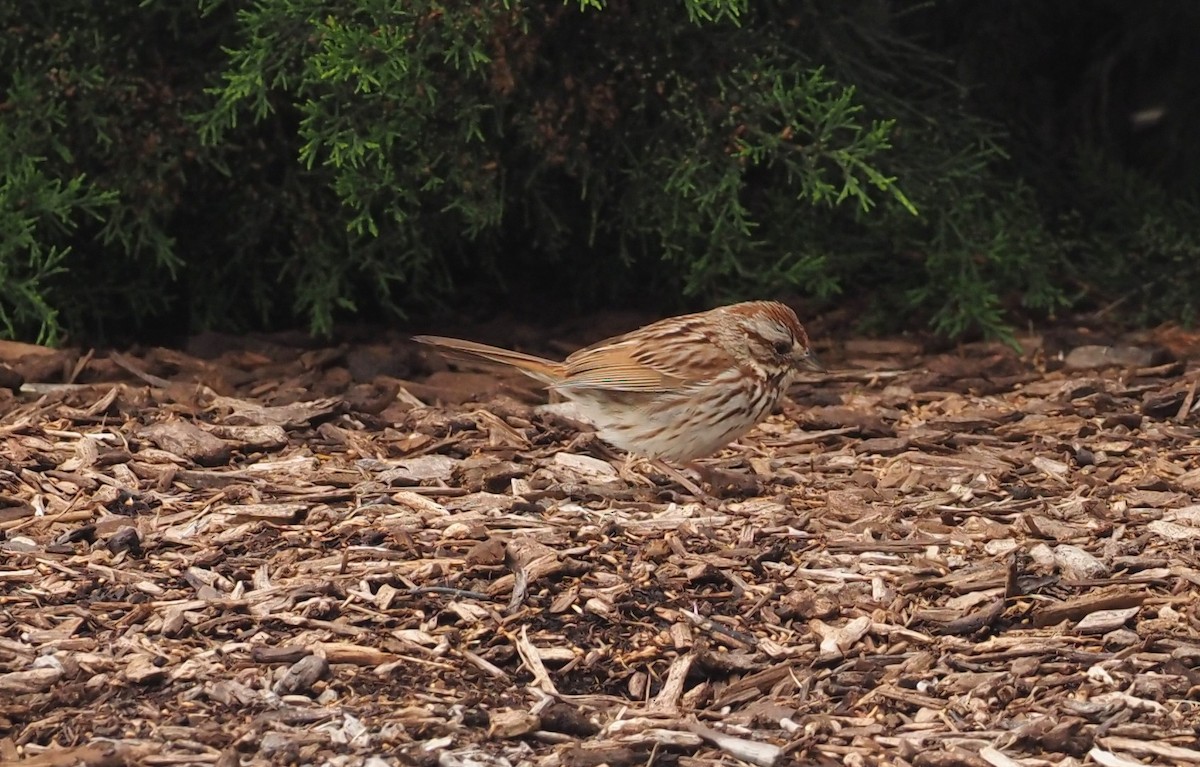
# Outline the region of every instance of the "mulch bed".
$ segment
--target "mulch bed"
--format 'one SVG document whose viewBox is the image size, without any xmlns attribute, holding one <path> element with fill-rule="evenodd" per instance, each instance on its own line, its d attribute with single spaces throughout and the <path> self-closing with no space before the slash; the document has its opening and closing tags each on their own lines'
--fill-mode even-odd
<svg viewBox="0 0 1200 767">
<path fill-rule="evenodd" d="M 496 374 L 453 370 L 400 339 L 323 348 L 277 339 L 200 339 L 188 351 L 60 352 L 1 343 L 0 350 L 0 507 L 0 760 L 33 765 L 331 764 L 528 765 L 1071 765 L 1200 765 L 1200 366 L 1186 361 L 1196 339 L 1176 330 L 1106 343 L 1029 343 L 1026 355 L 981 343 L 932 354 L 915 340 L 851 340 L 821 352 L 835 372 L 798 381 L 781 413 L 707 463 L 741 479 L 697 500 L 651 466 L 615 458 L 526 382 Z"/>
</svg>

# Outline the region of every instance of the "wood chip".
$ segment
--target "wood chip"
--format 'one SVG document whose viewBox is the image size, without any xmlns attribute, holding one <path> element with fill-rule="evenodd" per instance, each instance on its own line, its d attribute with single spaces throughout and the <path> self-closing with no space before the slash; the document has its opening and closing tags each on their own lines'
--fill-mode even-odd
<svg viewBox="0 0 1200 767">
<path fill-rule="evenodd" d="M 368 348 L 293 346 L 286 336 L 209 339 L 204 359 L 164 348 L 115 356 L 71 349 L 7 363 L 28 382 L 0 408 L 0 762 L 35 764 L 417 763 L 594 767 L 668 761 L 686 767 L 722 763 L 1030 767 L 1091 761 L 1108 767 L 1200 765 L 1194 726 L 1200 572 L 1193 553 L 1200 528 L 1200 454 L 1196 431 L 1200 362 L 1114 367 L 1111 353 L 1086 375 L 986 342 L 928 356 L 910 339 L 856 345 L 856 368 L 798 379 L 778 413 L 716 455 L 672 473 L 614 456 L 563 409 L 537 407 L 544 392 L 487 374 L 423 376 L 408 342 L 379 335 Z M 538 340 L 495 328 L 536 352 Z M 1134 337 L 1111 346 L 1155 348 Z"/>
<path fill-rule="evenodd" d="M 222 440 L 192 424 L 181 421 L 169 421 L 150 425 L 141 430 L 141 435 L 166 451 L 179 454 L 202 466 L 217 466 L 227 462 L 231 452 L 231 446 Z"/>
</svg>

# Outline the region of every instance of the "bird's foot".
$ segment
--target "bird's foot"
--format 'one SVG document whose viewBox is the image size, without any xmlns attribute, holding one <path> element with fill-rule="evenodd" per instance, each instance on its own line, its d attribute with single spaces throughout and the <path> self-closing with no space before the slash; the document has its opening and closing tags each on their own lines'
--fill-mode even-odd
<svg viewBox="0 0 1200 767">
<path fill-rule="evenodd" d="M 627 480 L 642 483 L 656 484 L 641 471 L 648 468 L 662 475 L 702 502 L 715 501 L 715 499 L 687 476 L 661 459 L 651 459 L 632 456 L 621 467 L 621 476 Z"/>
<path fill-rule="evenodd" d="M 691 463 L 687 466 L 695 471 L 701 481 L 710 486 L 715 494 L 721 498 L 735 497 L 740 498 L 761 494 L 762 486 L 758 479 L 753 473 L 729 471 L 714 466 L 698 463 Z"/>
</svg>

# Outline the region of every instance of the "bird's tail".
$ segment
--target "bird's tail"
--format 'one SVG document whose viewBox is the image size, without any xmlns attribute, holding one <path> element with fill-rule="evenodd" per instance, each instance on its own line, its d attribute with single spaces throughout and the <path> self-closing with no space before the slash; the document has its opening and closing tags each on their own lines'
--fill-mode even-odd
<svg viewBox="0 0 1200 767">
<path fill-rule="evenodd" d="M 561 364 L 536 356 L 479 343 L 446 337 L 421 335 L 413 338 L 417 342 L 433 346 L 453 357 L 486 361 L 512 367 L 529 376 L 549 386 L 562 381 L 563 375 Z"/>
</svg>

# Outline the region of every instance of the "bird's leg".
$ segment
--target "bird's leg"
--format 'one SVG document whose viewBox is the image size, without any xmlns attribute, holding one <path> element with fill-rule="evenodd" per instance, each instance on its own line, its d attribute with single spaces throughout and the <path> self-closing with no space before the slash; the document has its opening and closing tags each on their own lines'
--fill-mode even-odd
<svg viewBox="0 0 1200 767">
<path fill-rule="evenodd" d="M 611 463 L 616 462 L 619 457 L 610 447 L 598 438 L 594 431 L 581 431 L 569 441 L 565 448 L 564 452 L 585 454 L 594 456 Z"/>
<path fill-rule="evenodd" d="M 628 455 L 625 459 L 618 464 L 618 472 L 620 477 L 627 482 L 636 485 L 647 487 L 657 487 L 653 480 L 637 470 L 646 460 L 638 456 Z"/>
<path fill-rule="evenodd" d="M 567 451 L 590 453 L 617 465 L 619 476 L 632 483 L 650 486 L 654 486 L 653 482 L 643 474 L 637 471 L 639 465 L 644 464 L 654 468 L 701 501 L 716 500 L 685 475 L 661 459 L 649 459 L 627 454 L 623 460 L 611 447 L 597 437 L 594 432 L 583 432 L 573 439 L 567 447 Z M 699 464 L 688 464 L 688 468 L 696 470 L 703 480 L 706 468 Z"/>
<path fill-rule="evenodd" d="M 692 481 L 682 473 L 664 461 L 659 459 L 653 459 L 652 464 L 699 500 L 703 502 L 711 501 L 715 502 L 717 500 L 698 485 Z"/>
<path fill-rule="evenodd" d="M 728 497 L 732 496 L 745 497 L 759 494 L 762 489 L 761 484 L 756 476 L 752 473 L 728 471 L 715 466 L 694 462 L 686 465 L 697 474 L 701 481 L 709 485 L 719 497 Z"/>
<path fill-rule="evenodd" d="M 634 457 L 620 454 L 590 431 L 580 433 L 570 441 L 566 447 L 565 452 L 584 454 L 603 460 L 615 466 L 619 477 L 629 483 L 651 487 L 655 484 L 647 477 L 632 470 L 631 466 L 634 461 Z"/>
<path fill-rule="evenodd" d="M 628 480 L 638 479 L 644 482 L 649 482 L 649 478 L 636 471 L 639 465 L 644 465 L 653 469 L 662 474 L 699 500 L 704 501 L 715 501 L 715 499 L 685 475 L 663 460 L 654 458 L 646 458 L 630 455 L 621 470 L 621 475 Z"/>
</svg>

